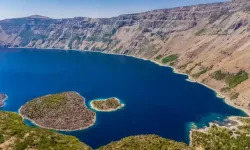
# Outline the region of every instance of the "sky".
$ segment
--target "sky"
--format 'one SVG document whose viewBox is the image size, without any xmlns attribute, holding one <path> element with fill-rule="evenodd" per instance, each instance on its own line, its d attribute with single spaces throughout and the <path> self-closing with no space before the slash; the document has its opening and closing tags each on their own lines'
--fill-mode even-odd
<svg viewBox="0 0 250 150">
<path fill-rule="evenodd" d="M 176 7 L 196 4 L 209 3 L 221 1 L 226 1 L 224 0 L 0 0 L 0 20 L 9 18 L 13 18 L 24 17 L 34 15 L 40 15 L 49 17 L 54 18 L 61 18 L 84 17 L 90 17 L 95 18 L 112 17 L 117 16 L 123 14 L 135 13 L 147 11 L 156 9 Z"/>
</svg>

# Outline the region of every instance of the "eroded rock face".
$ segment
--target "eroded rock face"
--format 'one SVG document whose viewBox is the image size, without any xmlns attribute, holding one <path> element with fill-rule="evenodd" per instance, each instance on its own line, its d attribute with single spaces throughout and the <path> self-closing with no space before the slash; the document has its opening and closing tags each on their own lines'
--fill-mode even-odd
<svg viewBox="0 0 250 150">
<path fill-rule="evenodd" d="M 200 5 L 158 10 L 136 14 L 122 15 L 117 17 L 109 18 L 95 19 L 80 17 L 69 19 L 52 19 L 38 15 L 23 18 L 4 20 L 0 22 L 0 40 L 1 45 L 5 45 L 13 47 L 25 47 L 48 48 L 83 49 L 90 49 L 103 51 L 107 49 L 110 50 L 116 50 L 120 48 L 123 52 L 128 49 L 132 51 L 141 50 L 142 46 L 144 42 L 150 41 L 152 39 L 162 41 L 168 39 L 170 33 L 185 31 L 194 28 L 202 19 L 211 17 L 209 16 L 215 12 L 228 11 L 230 8 L 230 3 L 219 3 L 204 5 Z M 131 33 L 129 37 L 121 37 L 119 33 L 123 32 Z M 153 42 L 151 47 L 156 46 Z M 132 41 L 137 41 L 133 43 L 129 43 Z"/>
<path fill-rule="evenodd" d="M 29 17 L 25 18 L 11 19 L 0 21 L 0 46 L 21 47 L 48 48 L 73 49 L 89 50 L 130 55 L 148 59 L 152 59 L 161 63 L 161 59 L 157 60 L 153 59 L 161 54 L 162 58 L 171 55 L 179 55 L 178 60 L 165 65 L 171 65 L 178 70 L 191 75 L 195 75 L 196 81 L 201 82 L 213 88 L 219 92 L 228 86 L 225 81 L 219 81 L 212 78 L 212 74 L 219 70 L 233 74 L 242 70 L 250 74 L 250 23 L 250 2 L 247 0 L 233 0 L 232 2 L 228 2 L 205 4 L 158 10 L 135 14 L 122 15 L 117 17 L 96 19 L 82 17 L 67 19 L 52 19 L 44 17 Z M 238 98 L 230 101 L 233 105 L 241 107 L 248 111 L 250 110 L 250 80 L 248 79 L 240 84 L 229 93 L 221 93 L 222 96 L 230 97 L 234 93 L 239 93 Z"/>
</svg>

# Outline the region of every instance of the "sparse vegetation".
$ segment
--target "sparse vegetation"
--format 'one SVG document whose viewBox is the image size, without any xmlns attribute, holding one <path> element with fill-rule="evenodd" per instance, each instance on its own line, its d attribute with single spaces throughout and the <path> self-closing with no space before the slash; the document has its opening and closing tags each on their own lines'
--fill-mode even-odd
<svg viewBox="0 0 250 150">
<path fill-rule="evenodd" d="M 244 71 L 241 71 L 235 75 L 230 75 L 227 79 L 227 83 L 228 83 L 230 88 L 234 88 L 238 86 L 236 85 L 238 85 L 244 81 L 248 79 L 248 73 Z"/>
<path fill-rule="evenodd" d="M 77 150 L 91 150 L 91 148 L 85 144 L 80 142 L 76 137 L 64 135 L 44 129 L 30 127 L 24 124 L 22 117 L 17 114 L 9 112 L 6 112 L 0 111 L 0 143 L 2 143 L 11 139 L 14 141 L 10 143 L 9 148 L 12 149 L 18 150 L 31 149 L 48 149 L 48 148 L 52 150 L 70 150 L 68 149 Z"/>
<path fill-rule="evenodd" d="M 119 53 L 122 49 L 123 48 L 118 48 L 114 50 L 114 53 Z"/>
<path fill-rule="evenodd" d="M 220 150 L 218 149 L 225 150 L 245 150 L 250 148 L 250 136 L 248 136 L 250 133 L 250 122 L 249 118 L 241 118 L 244 122 L 243 121 L 244 125 L 241 125 L 237 128 L 239 129 L 231 130 L 227 128 L 214 125 L 212 125 L 206 132 L 194 131 L 193 130 L 192 137 L 192 141 L 191 146 L 194 147 L 201 147 L 202 149 L 209 150 Z"/>
<path fill-rule="evenodd" d="M 68 45 L 68 46 L 71 50 L 73 48 L 72 45 L 75 41 L 79 42 L 81 39 L 82 38 L 78 36 L 74 36 L 74 38 L 73 36 Z"/>
<path fill-rule="evenodd" d="M 206 30 L 207 29 L 202 29 L 198 31 L 195 33 L 195 36 L 200 36 L 204 34 L 205 34 Z"/>
<path fill-rule="evenodd" d="M 239 95 L 239 93 L 233 92 L 230 94 L 230 99 L 233 100 L 233 99 L 237 99 Z"/>
<path fill-rule="evenodd" d="M 91 106 L 95 109 L 102 111 L 107 111 L 116 110 L 122 107 L 123 107 L 123 103 L 122 105 L 119 100 L 115 98 L 108 98 L 110 99 L 102 100 L 94 100 L 91 102 Z"/>
<path fill-rule="evenodd" d="M 114 35 L 117 31 L 116 27 L 115 29 L 114 27 L 111 32 L 111 35 Z"/>
<path fill-rule="evenodd" d="M 97 41 L 97 37 L 92 36 L 90 37 L 90 36 L 85 39 L 87 41 Z"/>
<path fill-rule="evenodd" d="M 166 64 L 167 63 L 175 61 L 178 59 L 178 55 L 176 54 L 172 55 L 170 55 L 162 59 L 162 63 Z"/>
<path fill-rule="evenodd" d="M 159 56 L 155 57 L 156 60 L 160 60 L 163 56 L 164 55 L 157 55 Z"/>
<path fill-rule="evenodd" d="M 65 95 L 56 94 L 52 94 L 54 95 L 45 96 L 43 100 L 43 103 L 39 104 L 41 105 L 45 105 L 40 107 L 54 108 L 59 106 L 66 102 L 67 99 Z M 32 101 L 31 102 L 31 103 L 35 103 L 35 100 L 34 100 Z"/>
<path fill-rule="evenodd" d="M 177 63 L 175 62 L 176 61 L 172 62 L 168 65 L 173 66 Z"/>
<path fill-rule="evenodd" d="M 187 74 L 191 74 L 190 73 L 196 66 L 196 65 L 190 68 L 190 69 L 186 71 Z"/>
<path fill-rule="evenodd" d="M 127 137 L 119 141 L 113 142 L 105 146 L 100 147 L 98 150 L 188 150 L 188 146 L 185 143 L 177 142 L 170 140 L 162 138 L 156 135 L 140 135 L 138 136 L 133 136 Z"/>
<path fill-rule="evenodd" d="M 236 74 L 234 74 L 226 73 L 220 70 L 219 70 L 215 72 L 214 71 L 213 77 L 214 79 L 219 80 L 225 80 L 227 84 L 228 84 L 230 88 L 234 88 L 238 86 L 236 85 L 238 85 L 249 78 L 248 75 L 248 73 L 244 71 L 240 71 Z"/>
<path fill-rule="evenodd" d="M 178 69 L 183 70 L 187 67 L 188 64 L 183 64 L 185 65 L 181 65 Z"/>
<path fill-rule="evenodd" d="M 218 20 L 224 15 L 230 12 L 226 11 L 228 10 L 224 10 L 219 12 L 214 12 L 213 15 L 212 13 L 209 19 L 209 23 L 211 24 Z"/>
<path fill-rule="evenodd" d="M 217 80 L 222 80 L 226 78 L 229 74 L 224 72 L 220 70 L 217 71 L 213 73 L 213 78 Z"/>
<path fill-rule="evenodd" d="M 33 100 L 29 102 L 22 106 L 20 110 L 20 114 L 24 117 L 31 120 L 36 123 L 36 124 L 45 128 L 48 128 L 60 130 L 77 130 L 88 127 L 94 124 L 95 116 L 96 115 L 94 112 L 87 108 L 82 97 L 77 93 L 73 92 L 64 92 L 62 93 L 49 95 L 40 97 Z"/>
<path fill-rule="evenodd" d="M 89 50 L 89 47 L 87 46 L 83 49 L 85 50 Z"/>
<path fill-rule="evenodd" d="M 4 138 L 3 134 L 1 132 L 0 137 L 0 144 L 4 142 L 5 141 Z"/>
<path fill-rule="evenodd" d="M 221 92 L 226 93 L 231 91 L 231 88 L 227 87 L 224 88 L 223 89 L 222 87 Z"/>
<path fill-rule="evenodd" d="M 179 69 L 183 70 L 186 69 L 187 66 L 191 63 L 193 62 L 189 62 L 185 64 L 180 66 Z"/>
<path fill-rule="evenodd" d="M 206 73 L 207 71 L 207 69 L 205 69 L 197 73 L 192 75 L 193 78 L 199 78 L 201 75 Z"/>
</svg>

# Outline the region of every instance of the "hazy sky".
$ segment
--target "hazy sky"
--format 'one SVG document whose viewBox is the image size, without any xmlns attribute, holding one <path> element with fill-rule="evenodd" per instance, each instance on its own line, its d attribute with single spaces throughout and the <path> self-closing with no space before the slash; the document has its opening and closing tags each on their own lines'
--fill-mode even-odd
<svg viewBox="0 0 250 150">
<path fill-rule="evenodd" d="M 134 13 L 163 8 L 181 6 L 204 3 L 209 3 L 221 1 L 226 1 L 224 0 L 0 0 L 0 19 L 12 18 L 28 16 L 36 14 L 47 16 L 53 18 L 64 18 L 80 16 L 89 17 L 107 17 L 116 16 L 121 14 Z"/>
</svg>

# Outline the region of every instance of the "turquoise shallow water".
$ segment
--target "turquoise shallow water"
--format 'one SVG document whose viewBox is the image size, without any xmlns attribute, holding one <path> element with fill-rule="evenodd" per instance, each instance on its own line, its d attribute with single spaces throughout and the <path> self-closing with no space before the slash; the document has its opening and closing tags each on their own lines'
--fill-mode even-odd
<svg viewBox="0 0 250 150">
<path fill-rule="evenodd" d="M 116 97 L 120 99 L 126 106 L 118 111 L 109 113 L 97 112 L 97 120 L 95 125 L 85 130 L 74 132 L 62 132 L 62 133 L 76 136 L 82 141 L 94 148 L 122 138 L 126 136 L 141 134 L 157 134 L 163 137 L 188 143 L 188 137 L 190 128 L 194 122 L 198 127 L 202 127 L 213 121 L 223 121 L 226 117 L 236 115 L 245 117 L 245 113 L 228 105 L 221 99 L 217 98 L 215 92 L 199 84 L 186 81 L 187 76 L 176 74 L 169 68 L 159 66 L 151 62 L 130 57 L 87 52 L 73 51 L 47 50 L 25 49 L 0 49 L 0 91 L 9 96 L 2 110 L 12 111 L 17 112 L 21 105 L 34 98 L 48 94 L 66 91 L 76 91 L 86 98 L 86 103 L 89 107 L 89 102 L 94 99 Z M 26 121 L 28 125 L 31 123 Z"/>
</svg>

